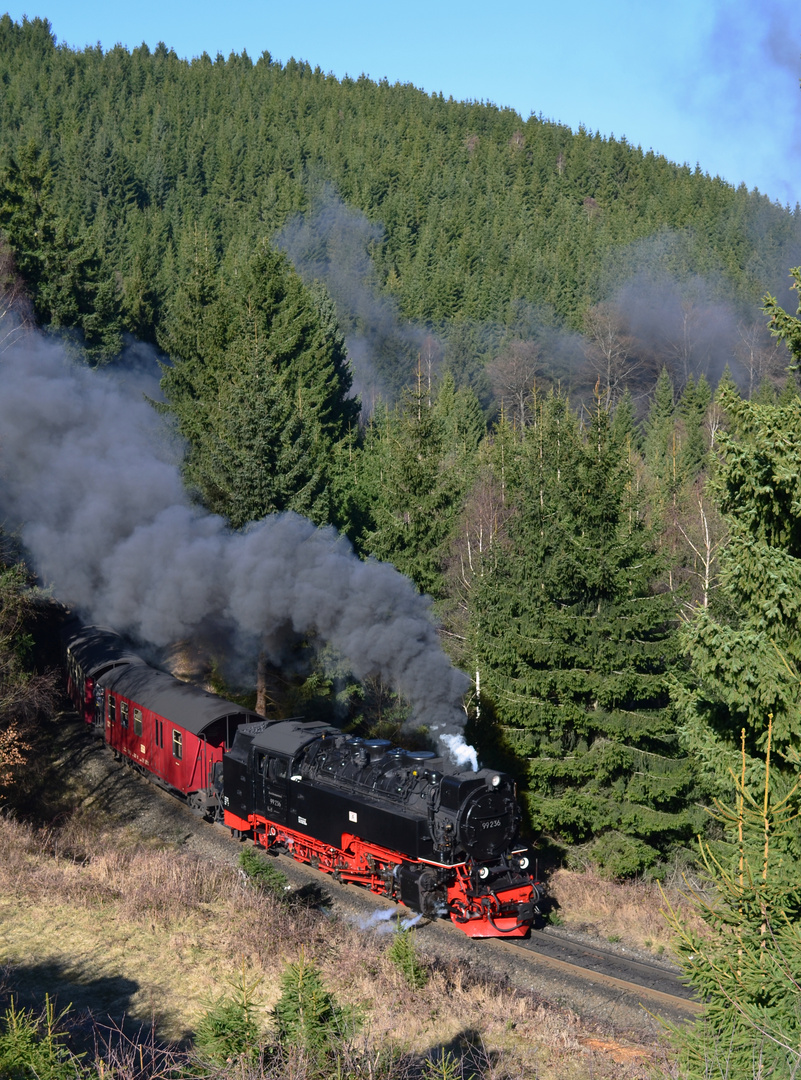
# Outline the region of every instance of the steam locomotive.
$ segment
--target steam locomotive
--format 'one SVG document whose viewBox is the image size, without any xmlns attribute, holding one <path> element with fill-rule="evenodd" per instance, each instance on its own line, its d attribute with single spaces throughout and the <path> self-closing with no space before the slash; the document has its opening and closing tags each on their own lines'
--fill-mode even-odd
<svg viewBox="0 0 801 1080">
<path fill-rule="evenodd" d="M 429 917 L 447 916 L 470 937 L 524 937 L 531 925 L 544 892 L 529 872 L 529 856 L 518 840 L 520 817 L 513 779 L 494 770 L 463 771 L 430 750 L 408 751 L 382 740 L 353 737 L 326 723 L 268 719 L 150 667 L 112 629 L 81 627 L 65 631 L 67 690 L 84 719 L 101 731 L 111 749 L 163 787 L 184 798 L 191 808 L 268 850 L 282 850 L 344 882 L 357 883 Z"/>
</svg>

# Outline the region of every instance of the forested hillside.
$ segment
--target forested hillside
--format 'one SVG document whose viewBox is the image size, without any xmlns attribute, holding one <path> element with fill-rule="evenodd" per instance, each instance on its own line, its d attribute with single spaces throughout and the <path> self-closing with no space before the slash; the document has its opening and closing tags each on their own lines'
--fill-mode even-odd
<svg viewBox="0 0 801 1080">
<path fill-rule="evenodd" d="M 186 441 L 184 476 L 198 502 L 240 529 L 267 514 L 292 510 L 346 532 L 360 554 L 392 562 L 433 598 L 450 654 L 474 679 L 469 732 L 484 754 L 516 772 L 531 829 L 579 846 L 612 875 L 636 873 L 681 856 L 706 821 L 702 805 L 723 788 L 741 722 L 754 769 L 764 743 L 765 711 L 772 710 L 786 773 L 798 755 L 795 607 L 784 592 L 795 571 L 798 468 L 781 434 L 798 430 L 799 396 L 786 347 L 770 334 L 761 308 L 766 291 L 785 297 L 789 268 L 801 260 L 801 213 L 611 138 L 367 78 L 338 80 L 305 63 L 238 56 L 180 60 L 168 47 L 77 51 L 57 44 L 46 21 L 15 22 L 0 18 L 0 224 L 6 304 L 23 310 L 23 290 L 38 326 L 66 341 L 83 363 L 110 363 L 132 338 L 155 345 L 164 364 L 162 409 Z M 404 706 L 378 683 L 355 687 L 329 656 L 302 682 L 262 670 L 260 706 L 282 711 L 327 707 L 335 690 L 350 723 L 377 734 L 400 724 Z M 773 301 L 774 326 L 798 353 L 795 324 Z M 759 660 L 760 690 L 742 679 L 747 656 Z M 785 633 L 771 636 L 777 610 Z"/>
<path fill-rule="evenodd" d="M 442 330 L 454 365 L 463 367 L 495 348 L 504 337 L 531 338 L 542 325 L 581 329 L 587 309 L 612 297 L 634 274 L 652 269 L 656 249 L 660 273 L 687 283 L 702 276 L 720 296 L 750 307 L 767 288 L 776 293 L 799 249 L 799 218 L 760 196 L 615 140 L 482 104 L 454 102 L 401 85 L 335 78 L 302 62 L 274 63 L 266 51 L 255 63 L 245 54 L 182 61 L 167 47 L 79 51 L 56 45 L 48 23 L 38 19 L 18 25 L 6 16 L 0 22 L 0 125 L 2 129 L 0 223 L 16 250 L 20 271 L 35 291 L 37 315 L 44 324 L 80 328 L 96 356 L 113 355 L 124 332 L 169 346 L 182 290 L 191 275 L 230 280 L 258 240 L 271 239 L 298 213 L 322 212 L 332 193 L 369 222 L 361 237 L 368 245 L 377 288 L 396 300 L 403 319 Z M 386 382 L 396 391 L 412 377 L 414 342 L 404 357 L 376 356 Z M 369 321 L 370 312 L 340 311 L 340 319 Z"/>
</svg>

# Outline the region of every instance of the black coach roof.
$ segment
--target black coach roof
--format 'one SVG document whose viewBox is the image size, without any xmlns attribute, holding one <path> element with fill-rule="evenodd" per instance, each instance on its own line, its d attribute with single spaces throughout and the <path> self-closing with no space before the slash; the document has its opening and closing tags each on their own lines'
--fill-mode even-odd
<svg viewBox="0 0 801 1080">
<path fill-rule="evenodd" d="M 145 664 L 144 660 L 134 652 L 129 644 L 112 629 L 98 626 L 83 626 L 76 629 L 66 629 L 65 634 L 65 646 L 86 676 L 93 677 L 98 673 L 117 665 L 130 664 Z"/>
<path fill-rule="evenodd" d="M 251 722 L 263 719 L 250 710 L 142 664 L 114 669 L 100 678 L 100 685 L 145 708 L 189 732 L 198 735 L 216 721 L 226 717 L 241 716 Z"/>
</svg>

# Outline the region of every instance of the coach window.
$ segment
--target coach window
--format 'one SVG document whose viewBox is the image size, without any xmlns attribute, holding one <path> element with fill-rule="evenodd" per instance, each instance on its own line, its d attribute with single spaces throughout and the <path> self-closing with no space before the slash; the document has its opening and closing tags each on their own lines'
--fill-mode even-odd
<svg viewBox="0 0 801 1080">
<path fill-rule="evenodd" d="M 142 735 L 142 712 L 139 708 L 134 708 L 134 731 L 135 735 L 140 736 Z"/>
<path fill-rule="evenodd" d="M 115 721 L 116 705 L 116 701 L 114 697 L 110 695 L 108 702 L 108 711 L 109 723 L 113 725 Z"/>
<path fill-rule="evenodd" d="M 173 730 L 172 736 L 173 756 L 180 761 L 182 757 L 182 736 L 181 732 L 177 730 Z"/>
<path fill-rule="evenodd" d="M 120 722 L 123 729 L 128 729 L 128 723 L 129 707 L 127 702 L 121 700 L 120 705 Z"/>
</svg>

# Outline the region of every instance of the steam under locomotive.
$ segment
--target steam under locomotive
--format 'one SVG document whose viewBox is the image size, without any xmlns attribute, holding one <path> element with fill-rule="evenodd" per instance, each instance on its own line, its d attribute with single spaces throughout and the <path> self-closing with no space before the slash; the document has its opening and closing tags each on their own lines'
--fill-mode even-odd
<svg viewBox="0 0 801 1080">
<path fill-rule="evenodd" d="M 150 667 L 112 631 L 94 626 L 66 632 L 67 690 L 86 721 L 102 731 L 111 749 L 164 787 L 183 797 L 191 807 L 266 849 L 282 850 L 344 882 L 357 883 L 427 916 L 447 916 L 470 937 L 523 936 L 531 926 L 543 890 L 531 877 L 526 849 L 518 843 L 520 814 L 511 777 L 491 770 L 464 771 L 430 751 L 408 751 L 382 740 L 352 737 L 325 723 L 268 719 Z"/>
</svg>

